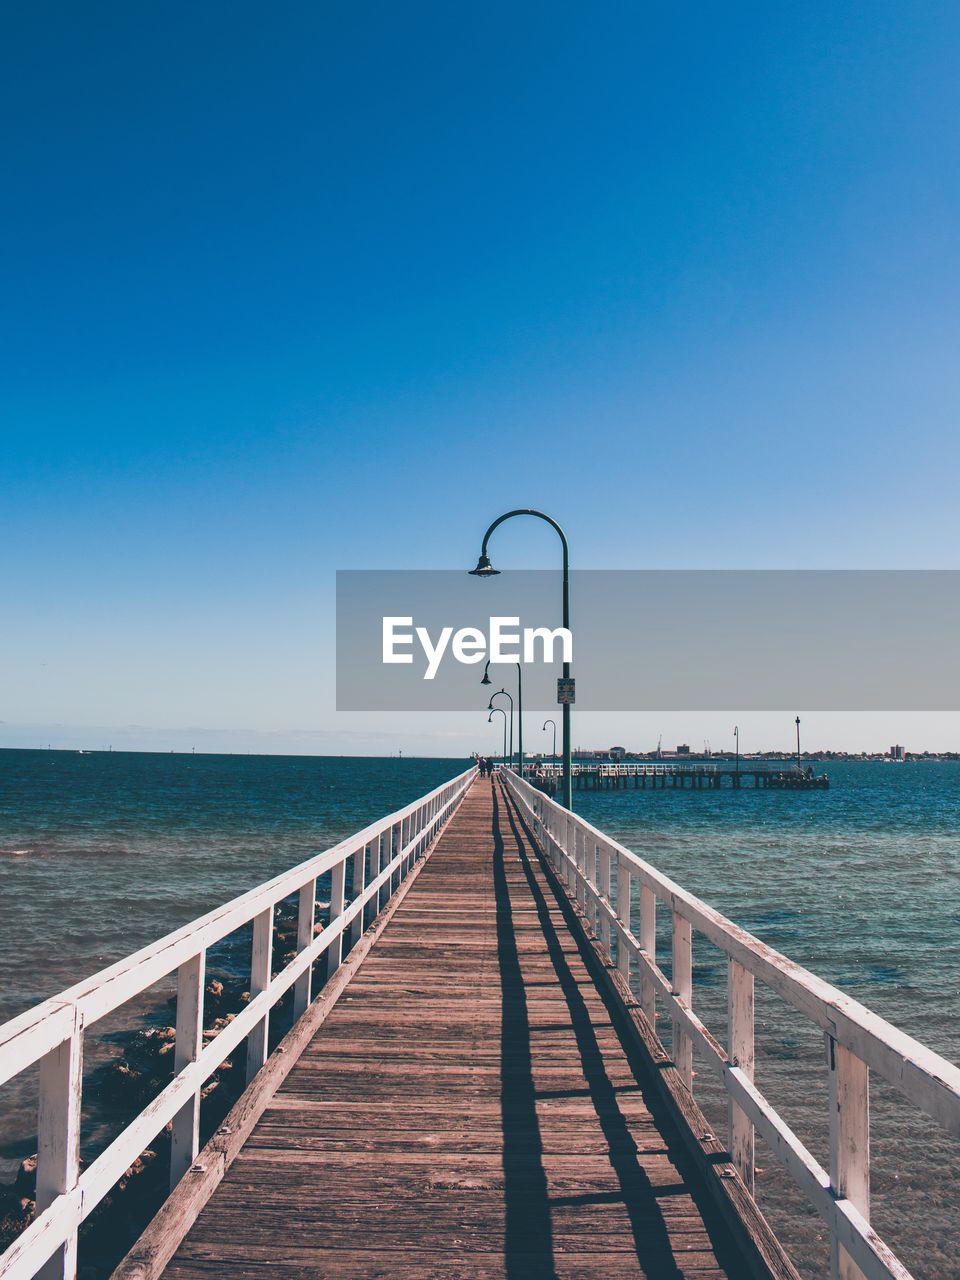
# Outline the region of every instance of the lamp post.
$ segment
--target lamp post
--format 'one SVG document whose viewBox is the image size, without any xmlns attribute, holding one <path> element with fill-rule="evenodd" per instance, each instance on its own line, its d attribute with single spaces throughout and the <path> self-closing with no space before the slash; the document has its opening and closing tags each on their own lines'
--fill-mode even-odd
<svg viewBox="0 0 960 1280">
<path fill-rule="evenodd" d="M 802 767 L 801 764 L 800 729 L 800 723 L 801 723 L 799 715 L 795 719 L 797 740 L 797 763 L 798 769 Z"/>
<path fill-rule="evenodd" d="M 516 516 L 533 516 L 546 522 L 557 532 L 562 544 L 562 626 L 569 631 L 569 550 L 567 540 L 562 528 L 552 517 L 536 509 L 514 509 L 500 516 L 490 525 L 484 535 L 477 565 L 470 573 L 476 576 L 485 577 L 495 575 L 501 572 L 493 568 L 487 553 L 489 538 L 496 528 L 505 521 Z M 563 803 L 568 809 L 572 809 L 571 726 L 570 704 L 565 701 L 562 705 L 563 746 Z M 562 672 L 564 680 L 570 679 L 570 663 L 564 661 Z"/>
<path fill-rule="evenodd" d="M 522 667 L 520 662 L 515 662 L 518 673 L 518 690 L 517 705 L 519 772 L 522 777 L 524 756 L 523 751 L 522 722 Z M 484 674 L 480 684 L 487 685 L 491 684 L 489 673 L 490 660 L 488 659 L 485 665 Z"/>
<path fill-rule="evenodd" d="M 494 700 L 497 696 L 504 696 L 510 701 L 510 758 L 512 764 L 514 739 L 513 726 L 513 698 L 504 688 L 492 695 L 488 704 L 488 712 L 496 709 L 493 704 Z"/>
<path fill-rule="evenodd" d="M 554 762 L 556 762 L 556 737 L 557 727 L 555 721 L 552 719 L 547 719 L 542 727 L 543 731 L 546 731 L 547 725 L 551 725 L 553 729 L 553 747 L 552 754 Z"/>
<path fill-rule="evenodd" d="M 739 730 L 738 726 L 734 727 L 735 746 L 736 760 L 735 769 L 737 784 L 739 783 Z"/>
<path fill-rule="evenodd" d="M 503 715 L 504 719 L 503 724 L 503 742 L 502 759 L 504 764 L 506 764 L 506 746 L 507 724 L 507 712 L 501 707 L 494 707 L 489 708 L 488 723 L 492 723 L 493 713 L 498 712 Z"/>
</svg>

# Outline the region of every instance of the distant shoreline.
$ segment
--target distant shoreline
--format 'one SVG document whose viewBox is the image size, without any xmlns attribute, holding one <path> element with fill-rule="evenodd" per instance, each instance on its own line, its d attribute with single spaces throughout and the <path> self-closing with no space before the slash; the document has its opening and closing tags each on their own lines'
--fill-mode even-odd
<svg viewBox="0 0 960 1280">
<path fill-rule="evenodd" d="M 217 758 L 232 758 L 346 760 L 391 760 L 397 763 L 447 759 L 469 759 L 471 754 L 437 755 L 392 752 L 384 754 L 313 753 L 139 749 L 94 747 L 90 748 L 19 746 L 0 746 L 0 753 L 35 753 L 69 755 L 97 755 Z M 888 763 L 949 762 L 960 761 L 960 751 L 906 751 L 900 760 L 884 752 L 861 752 L 823 749 L 801 752 L 800 759 L 807 762 L 884 762 Z M 582 749 L 573 752 L 574 762 L 604 761 L 631 762 L 655 761 L 677 763 L 735 762 L 738 757 L 731 751 L 718 751 L 709 753 L 643 752 L 628 751 L 620 755 L 601 749 Z M 739 754 L 739 762 L 797 762 L 797 752 L 768 750 Z M 524 752 L 526 761 L 553 759 L 550 752 Z"/>
</svg>

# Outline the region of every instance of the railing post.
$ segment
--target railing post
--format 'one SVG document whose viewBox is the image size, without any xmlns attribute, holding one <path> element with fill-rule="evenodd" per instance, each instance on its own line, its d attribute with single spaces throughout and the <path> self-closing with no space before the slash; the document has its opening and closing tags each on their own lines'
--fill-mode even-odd
<svg viewBox="0 0 960 1280">
<path fill-rule="evenodd" d="M 600 881 L 599 888 L 604 899 L 609 903 L 611 896 L 611 860 L 609 848 L 602 844 L 599 848 L 600 872 Z M 611 922 L 603 907 L 598 903 L 598 933 L 601 943 L 605 942 L 608 952 L 612 951 L 612 938 L 613 934 Z"/>
<path fill-rule="evenodd" d="M 371 867 L 371 879 L 377 878 L 382 872 L 389 859 L 391 849 L 392 833 L 392 826 L 379 833 L 374 848 L 375 868 Z M 378 915 L 382 909 L 387 896 L 388 885 L 381 885 L 376 894 L 374 916 Z"/>
<path fill-rule="evenodd" d="M 199 1058 L 202 1046 L 203 1012 L 205 973 L 205 950 L 181 964 L 177 972 L 177 984 L 174 1075 Z M 199 1133 L 201 1096 L 199 1088 L 173 1119 L 171 1134 L 170 1165 L 170 1189 L 174 1188 L 193 1163 L 199 1150 Z"/>
<path fill-rule="evenodd" d="M 656 963 L 657 950 L 656 927 L 656 898 L 654 892 L 645 884 L 641 882 L 639 918 L 639 937 L 640 947 L 649 957 L 652 962 Z M 641 960 L 639 966 L 641 1010 L 654 1030 L 656 1023 L 656 987 Z"/>
<path fill-rule="evenodd" d="M 755 990 L 754 975 L 731 957 L 728 961 L 728 1057 L 732 1065 L 740 1069 L 751 1082 L 754 1078 L 755 1056 L 754 1026 L 755 1022 Z M 728 1102 L 728 1140 L 733 1161 L 750 1193 L 754 1194 L 755 1178 L 755 1136 L 753 1124 L 737 1104 L 731 1098 Z"/>
<path fill-rule="evenodd" d="M 674 995 L 680 999 L 688 1009 L 692 1007 L 692 932 L 690 922 L 674 911 L 672 917 L 672 984 Z M 673 1059 L 688 1089 L 692 1090 L 692 1040 L 679 1019 L 674 1017 L 672 1023 Z"/>
<path fill-rule="evenodd" d="M 363 845 L 354 853 L 352 861 L 352 889 L 354 901 L 361 896 L 365 888 L 366 865 L 367 853 L 373 846 Z M 362 908 L 351 921 L 350 932 L 351 947 L 356 946 L 363 932 L 364 912 Z"/>
<path fill-rule="evenodd" d="M 616 909 L 618 917 L 629 932 L 631 928 L 631 876 L 623 858 L 617 855 L 617 900 Z M 630 972 L 630 950 L 623 938 L 618 935 L 617 948 L 617 968 L 629 984 Z"/>
<path fill-rule="evenodd" d="M 268 989 L 271 980 L 274 908 L 271 906 L 254 918 L 253 923 L 250 994 L 251 1000 Z M 246 1080 L 248 1085 L 266 1061 L 268 1050 L 269 1026 L 269 1010 L 250 1032 L 247 1039 L 247 1057 Z"/>
<path fill-rule="evenodd" d="M 297 951 L 301 952 L 313 942 L 316 912 L 316 877 L 300 888 L 298 902 Z M 296 1020 L 307 1010 L 312 998 L 312 964 L 296 979 L 294 990 L 293 1016 Z"/>
<path fill-rule="evenodd" d="M 345 903 L 345 882 L 346 856 L 331 869 L 331 881 L 329 919 L 331 924 L 343 914 Z M 331 943 L 327 950 L 326 975 L 328 979 L 340 967 L 343 951 L 343 936 L 341 932 Z"/>
<path fill-rule="evenodd" d="M 584 847 L 584 834 L 576 823 L 572 823 L 573 831 L 573 861 L 575 861 L 577 870 L 580 874 L 576 878 L 577 902 L 580 902 L 580 909 L 586 916 L 586 886 L 584 882 L 586 878 L 586 851 Z"/>
<path fill-rule="evenodd" d="M 79 1146 L 81 1107 L 83 1044 L 83 1023 L 80 1011 L 75 1005 L 72 1034 L 40 1059 L 39 1084 L 38 1156 L 36 1175 L 36 1210 L 38 1217 L 58 1196 L 75 1190 L 79 1175 Z M 39 1280 L 73 1280 L 77 1272 L 77 1232 L 75 1228 L 38 1273 Z"/>
<path fill-rule="evenodd" d="M 869 1166 L 869 1070 L 865 1063 L 828 1033 L 825 1037 L 826 1054 L 829 1079 L 829 1104 L 830 1176 L 832 1189 L 837 1196 L 845 1198 L 869 1221 L 870 1211 Z M 834 1280 L 863 1280 L 863 1273 L 833 1235 L 831 1242 L 831 1274 Z"/>
<path fill-rule="evenodd" d="M 576 872 L 576 829 L 571 815 L 566 814 L 560 818 L 560 831 L 562 835 L 562 847 L 565 857 L 565 878 L 569 895 L 576 900 L 578 889 L 578 882 Z"/>
</svg>

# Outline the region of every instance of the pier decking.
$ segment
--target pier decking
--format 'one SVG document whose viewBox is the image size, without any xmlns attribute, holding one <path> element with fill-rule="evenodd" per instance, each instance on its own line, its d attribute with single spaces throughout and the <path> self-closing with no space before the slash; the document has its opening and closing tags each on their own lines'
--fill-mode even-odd
<svg viewBox="0 0 960 1280">
<path fill-rule="evenodd" d="M 378 943 L 265 1111 L 228 1173 L 164 1273 L 171 1280 L 195 1280 L 199 1276 L 394 1277 L 410 1280 L 501 1277 L 739 1277 L 747 1268 L 684 1156 L 676 1130 L 653 1102 L 635 1047 L 620 1038 L 615 1008 L 600 993 L 514 807 L 499 783 L 475 783 Z"/>
</svg>

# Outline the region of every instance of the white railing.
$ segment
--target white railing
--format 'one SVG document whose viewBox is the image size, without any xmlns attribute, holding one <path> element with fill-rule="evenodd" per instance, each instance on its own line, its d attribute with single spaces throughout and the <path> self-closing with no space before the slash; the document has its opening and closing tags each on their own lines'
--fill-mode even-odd
<svg viewBox="0 0 960 1280">
<path fill-rule="evenodd" d="M 951 1133 L 960 1136 L 960 1069 L 837 989 L 743 930 L 621 845 L 510 772 L 502 775 L 547 857 L 599 941 L 626 980 L 637 985 L 641 1010 L 653 1029 L 658 997 L 671 1017 L 673 1060 L 692 1093 L 694 1048 L 723 1084 L 728 1098 L 729 1149 L 734 1162 L 751 1194 L 754 1187 L 754 1134 L 758 1132 L 827 1225 L 830 1234 L 832 1275 L 840 1280 L 910 1280 L 910 1273 L 871 1227 L 869 1173 L 869 1071 L 874 1070 Z M 756 978 L 824 1031 L 829 1105 L 829 1171 L 821 1166 L 754 1083 L 754 987 Z M 692 931 L 706 937 L 728 957 L 728 1037 L 725 1049 L 693 1012 Z M 656 910 L 658 901 L 670 910 L 672 927 L 672 981 L 658 966 L 656 950 Z"/>
<path fill-rule="evenodd" d="M 293 987 L 293 1017 L 299 1018 L 311 1003 L 312 966 L 326 952 L 328 977 L 341 963 L 344 934 L 356 945 L 363 931 L 365 906 L 376 914 L 426 852 L 463 797 L 477 770 L 473 767 L 408 806 L 376 822 L 324 852 L 222 906 L 0 1027 L 0 1084 L 39 1063 L 37 1217 L 0 1257 L 0 1278 L 19 1280 L 38 1274 L 70 1280 L 76 1275 L 78 1228 L 128 1168 L 168 1123 L 172 1123 L 170 1187 L 174 1187 L 198 1155 L 201 1088 L 212 1073 L 246 1039 L 248 1082 L 267 1060 L 270 1010 Z M 84 1031 L 94 1023 L 176 971 L 177 980 L 174 1078 L 81 1174 L 79 1152 Z M 203 1042 L 203 999 L 207 948 L 250 922 L 253 926 L 250 1001 L 206 1046 Z M 271 974 L 275 906 L 296 893 L 298 897 L 297 956 L 278 973 Z M 329 923 L 315 936 L 317 878 L 331 873 Z M 345 902 L 346 865 L 352 858 L 353 900 Z"/>
</svg>

